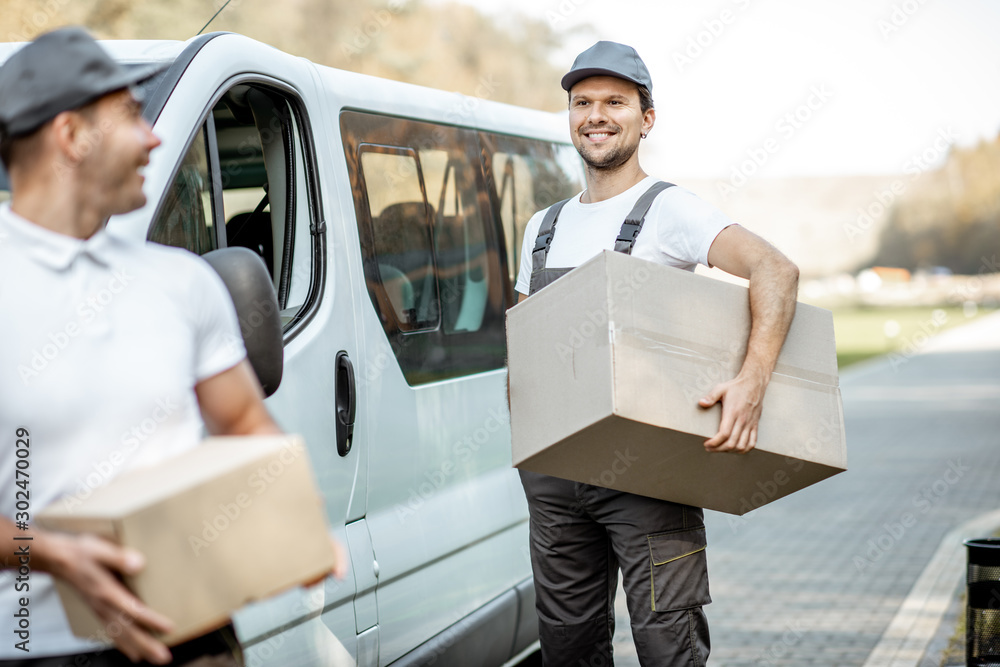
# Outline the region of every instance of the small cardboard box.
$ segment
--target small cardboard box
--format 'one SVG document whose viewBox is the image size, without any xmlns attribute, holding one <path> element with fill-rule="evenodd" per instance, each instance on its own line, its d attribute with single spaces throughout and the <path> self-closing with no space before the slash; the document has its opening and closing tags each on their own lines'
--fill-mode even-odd
<svg viewBox="0 0 1000 667">
<path fill-rule="evenodd" d="M 146 567 L 135 576 L 125 576 L 125 583 L 144 603 L 173 620 L 176 630 L 160 639 L 172 646 L 224 625 L 234 611 L 249 601 L 263 598 L 295 585 L 319 578 L 331 571 L 335 560 L 320 499 L 315 488 L 306 450 L 300 436 L 209 437 L 200 446 L 157 465 L 123 474 L 83 499 L 68 498 L 54 503 L 35 518 L 46 529 L 70 532 L 89 532 L 140 551 L 146 558 Z M 56 578 L 57 589 L 74 635 L 105 640 L 106 629 L 74 589 Z"/>
<path fill-rule="evenodd" d="M 507 331 L 513 463 L 521 469 L 739 515 L 846 470 L 846 446 L 831 312 L 800 303 L 765 395 L 756 448 L 746 455 L 706 452 L 702 443 L 717 432 L 722 408 L 701 409 L 697 401 L 718 383 L 735 377 L 742 365 L 750 326 L 748 289 L 608 250 L 507 311 Z"/>
</svg>

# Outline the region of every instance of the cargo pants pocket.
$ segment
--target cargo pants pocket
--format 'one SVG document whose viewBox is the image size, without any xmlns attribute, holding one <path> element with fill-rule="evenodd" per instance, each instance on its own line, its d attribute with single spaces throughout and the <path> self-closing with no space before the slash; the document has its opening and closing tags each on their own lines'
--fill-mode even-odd
<svg viewBox="0 0 1000 667">
<path fill-rule="evenodd" d="M 707 605 L 711 602 L 708 578 L 706 554 L 706 535 L 704 526 L 693 528 L 648 535 L 650 558 L 651 604 L 654 612 L 669 612 Z"/>
</svg>

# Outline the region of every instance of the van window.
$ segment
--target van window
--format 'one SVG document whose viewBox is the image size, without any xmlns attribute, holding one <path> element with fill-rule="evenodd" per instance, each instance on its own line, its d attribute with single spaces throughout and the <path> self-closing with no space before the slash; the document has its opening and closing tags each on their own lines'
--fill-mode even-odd
<svg viewBox="0 0 1000 667">
<path fill-rule="evenodd" d="M 10 198 L 10 188 L 7 175 L 2 163 L 0 163 L 0 204 L 9 200 Z"/>
<path fill-rule="evenodd" d="M 207 127 L 203 125 L 183 158 L 173 181 L 165 194 L 154 231 L 156 237 L 151 240 L 167 245 L 186 248 L 200 255 L 218 248 L 218 236 L 214 228 L 213 195 L 212 180 L 208 164 L 209 142 Z"/>
<path fill-rule="evenodd" d="M 449 151 L 436 147 L 420 149 L 419 153 L 429 191 L 438 195 L 434 229 L 434 245 L 437 262 L 443 314 L 442 325 L 446 334 L 477 331 L 481 328 L 486 314 L 489 289 L 491 259 L 488 250 L 486 222 L 477 197 L 479 193 L 477 177 L 481 165 L 449 155 Z"/>
<path fill-rule="evenodd" d="M 300 108 L 290 95 L 264 85 L 249 83 L 234 86 L 221 95 L 193 139 L 158 210 L 148 240 L 185 248 L 200 255 L 219 247 L 243 246 L 258 254 L 272 278 L 286 331 L 303 317 L 307 305 L 318 290 L 318 281 L 314 277 L 317 253 L 314 243 L 314 210 L 318 205 L 311 182 L 311 153 Z"/>
<path fill-rule="evenodd" d="M 583 187 L 582 165 L 575 149 L 571 146 L 483 132 L 479 134 L 483 147 L 484 166 L 492 189 L 504 234 L 508 275 L 512 283 L 517 280 L 524 229 L 533 214 L 557 202 L 579 193 Z"/>
<path fill-rule="evenodd" d="M 503 367 L 505 356 L 503 316 L 508 297 L 508 282 L 502 267 L 501 240 L 493 223 L 489 193 L 481 166 L 477 134 L 472 130 L 346 110 L 341 115 L 341 127 L 350 176 L 369 296 L 408 383 L 415 385 Z"/>
<path fill-rule="evenodd" d="M 363 145 L 361 158 L 379 281 L 391 305 L 390 312 L 399 330 L 409 332 L 436 328 L 438 324 L 438 299 L 431 237 L 434 214 L 426 199 L 416 154 L 413 150 Z"/>
</svg>

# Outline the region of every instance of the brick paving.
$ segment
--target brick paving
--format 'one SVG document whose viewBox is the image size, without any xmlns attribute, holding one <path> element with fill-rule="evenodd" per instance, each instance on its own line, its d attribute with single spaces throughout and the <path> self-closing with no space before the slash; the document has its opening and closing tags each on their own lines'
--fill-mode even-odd
<svg viewBox="0 0 1000 667">
<path fill-rule="evenodd" d="M 707 511 L 709 568 L 714 602 L 706 609 L 712 628 L 711 667 L 804 666 L 843 667 L 863 665 L 947 533 L 962 523 L 1000 506 L 1000 316 L 991 316 L 938 338 L 912 357 L 885 358 L 845 372 L 841 378 L 848 443 L 848 471 L 741 517 Z M 617 667 L 637 667 L 623 596 L 619 595 L 615 650 Z M 928 654 L 920 667 L 940 665 L 940 657 Z"/>
</svg>

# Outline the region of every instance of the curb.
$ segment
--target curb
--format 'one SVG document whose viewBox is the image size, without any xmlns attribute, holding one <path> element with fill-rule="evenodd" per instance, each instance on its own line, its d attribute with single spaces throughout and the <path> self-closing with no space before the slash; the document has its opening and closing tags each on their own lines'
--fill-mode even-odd
<svg viewBox="0 0 1000 667">
<path fill-rule="evenodd" d="M 994 531 L 1000 523 L 1000 509 L 979 516 L 950 531 L 944 538 L 866 661 L 862 667 L 928 667 L 920 663 L 952 602 L 957 587 L 964 578 L 966 558 L 963 540 Z"/>
</svg>

